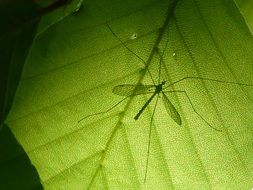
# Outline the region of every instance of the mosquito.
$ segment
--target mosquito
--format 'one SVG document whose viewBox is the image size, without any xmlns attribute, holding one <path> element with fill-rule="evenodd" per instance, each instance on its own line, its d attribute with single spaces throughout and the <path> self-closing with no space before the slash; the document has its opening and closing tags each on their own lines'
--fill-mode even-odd
<svg viewBox="0 0 253 190">
<path fill-rule="evenodd" d="M 152 112 L 149 129 L 149 138 L 147 154 L 146 167 L 144 181 L 145 182 L 147 177 L 149 157 L 150 152 L 151 136 L 153 121 L 156 109 L 160 95 L 162 96 L 163 103 L 166 111 L 173 121 L 180 126 L 182 126 L 182 119 L 179 112 L 177 110 L 166 94 L 167 93 L 177 93 L 184 94 L 188 100 L 193 110 L 209 127 L 218 132 L 223 131 L 213 126 L 198 112 L 186 91 L 184 90 L 166 90 L 169 88 L 184 81 L 189 80 L 196 80 L 213 82 L 244 86 L 253 86 L 252 84 L 247 84 L 235 82 L 231 82 L 220 80 L 201 77 L 190 77 L 192 76 L 182 78 L 165 86 L 166 82 L 165 80 L 161 81 L 161 67 L 163 60 L 163 56 L 166 48 L 168 44 L 168 38 L 163 51 L 161 53 L 157 46 L 155 52 L 159 55 L 159 59 L 158 83 L 156 84 L 148 67 L 147 70 L 154 84 L 150 85 L 138 84 L 140 85 L 132 84 L 123 84 L 113 87 L 112 93 L 116 95 L 123 96 L 124 98 L 114 105 L 108 109 L 104 111 L 95 113 L 84 117 L 79 120 L 78 123 L 84 120 L 89 117 L 107 113 L 112 110 L 126 100 L 127 98 L 140 95 L 145 95 L 152 94 L 146 102 L 133 118 L 136 120 L 138 120 L 142 114 L 156 96 L 155 104 Z M 107 26 L 112 34 L 118 39 L 123 46 L 141 61 L 146 65 L 146 62 L 129 48 L 125 44 L 112 30 L 107 22 Z"/>
</svg>

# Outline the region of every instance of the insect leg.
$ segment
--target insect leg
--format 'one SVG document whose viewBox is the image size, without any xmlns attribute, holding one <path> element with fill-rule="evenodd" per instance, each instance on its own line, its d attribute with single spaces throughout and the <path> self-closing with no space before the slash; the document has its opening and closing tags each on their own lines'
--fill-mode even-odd
<svg viewBox="0 0 253 190">
<path fill-rule="evenodd" d="M 133 54 L 146 65 L 146 63 L 143 58 L 142 58 L 135 53 L 129 48 L 128 48 L 122 40 L 114 33 L 112 29 L 108 23 L 106 23 L 106 24 L 110 31 L 113 35 L 114 36 L 118 39 L 125 48 Z"/>
<path fill-rule="evenodd" d="M 158 101 L 158 95 L 156 101 L 151 118 L 151 120 L 149 128 L 149 136 L 148 149 L 147 154 L 146 167 L 145 172 L 144 183 L 146 182 L 148 170 L 149 157 L 150 151 L 151 137 L 152 129 L 152 125 L 154 116 Z"/>
<path fill-rule="evenodd" d="M 181 93 L 185 94 L 185 95 L 187 98 L 193 110 L 206 124 L 213 129 L 220 132 L 223 131 L 212 126 L 209 122 L 205 120 L 203 116 L 199 113 L 198 113 L 193 104 L 189 96 L 186 91 L 176 90 L 174 91 L 163 91 L 166 92 Z"/>
<path fill-rule="evenodd" d="M 144 63 L 145 67 L 147 64 L 145 60 L 144 62 L 144 59 L 139 56 L 135 53 L 129 48 L 128 48 L 124 42 L 114 33 L 112 29 L 107 22 L 106 24 L 110 31 L 113 35 L 113 36 L 117 38 L 126 49 L 134 55 L 140 60 Z M 149 74 L 151 79 L 153 82 L 153 84 L 155 84 L 155 80 L 154 80 L 152 75 L 148 68 L 146 68 Z"/>
<path fill-rule="evenodd" d="M 164 63 L 163 57 L 169 41 L 169 38 L 167 38 L 165 46 L 162 52 L 158 49 L 160 48 L 157 48 L 157 52 L 160 58 L 159 63 L 159 72 L 158 70 L 159 74 L 158 82 L 160 85 L 161 79 L 161 67 L 162 63 Z"/>
<path fill-rule="evenodd" d="M 170 84 L 164 88 L 162 89 L 167 89 L 169 87 L 185 80 L 197 80 L 210 81 L 220 83 L 232 84 L 236 85 L 245 86 L 253 86 L 253 84 L 248 84 L 236 82 L 227 81 L 215 79 L 200 77 L 185 77 L 183 78 L 182 78 Z"/>
<path fill-rule="evenodd" d="M 125 100 L 130 96 L 126 96 L 128 97 L 125 97 L 117 103 L 105 111 L 103 111 L 91 114 L 84 117 L 79 120 L 78 123 L 79 123 L 84 120 L 90 117 L 102 114 L 106 113 L 110 111 L 115 108 L 115 107 L 119 105 L 123 102 L 125 101 L 123 100 Z"/>
</svg>

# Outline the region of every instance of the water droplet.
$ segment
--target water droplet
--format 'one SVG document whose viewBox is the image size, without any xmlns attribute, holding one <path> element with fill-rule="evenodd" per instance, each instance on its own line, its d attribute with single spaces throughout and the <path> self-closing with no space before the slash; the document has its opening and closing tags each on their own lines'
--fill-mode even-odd
<svg viewBox="0 0 253 190">
<path fill-rule="evenodd" d="M 131 39 L 133 40 L 137 38 L 138 36 L 138 34 L 137 33 L 133 33 L 130 38 Z"/>
</svg>

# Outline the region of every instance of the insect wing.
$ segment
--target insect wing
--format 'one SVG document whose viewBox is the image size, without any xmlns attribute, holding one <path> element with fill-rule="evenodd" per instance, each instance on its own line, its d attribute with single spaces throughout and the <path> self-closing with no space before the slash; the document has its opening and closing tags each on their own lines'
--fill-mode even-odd
<svg viewBox="0 0 253 190">
<path fill-rule="evenodd" d="M 182 123 L 181 117 L 180 116 L 178 112 L 171 102 L 165 94 L 163 94 L 163 100 L 166 110 L 173 120 L 179 125 L 183 124 Z"/>
<path fill-rule="evenodd" d="M 136 85 L 126 84 L 122 84 L 124 85 L 119 85 L 114 87 L 112 91 L 114 94 L 122 96 L 134 96 L 142 94 L 146 94 L 154 91 L 154 85 Z"/>
</svg>

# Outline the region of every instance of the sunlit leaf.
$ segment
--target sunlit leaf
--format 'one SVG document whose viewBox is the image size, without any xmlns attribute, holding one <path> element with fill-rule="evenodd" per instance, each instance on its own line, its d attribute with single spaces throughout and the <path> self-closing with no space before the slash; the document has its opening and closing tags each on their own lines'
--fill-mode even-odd
<svg viewBox="0 0 253 190">
<path fill-rule="evenodd" d="M 237 4 L 240 10 L 246 21 L 246 22 L 250 28 L 251 32 L 253 32 L 253 10 L 252 12 L 253 8 L 253 0 L 235 0 L 235 1 Z"/>
<path fill-rule="evenodd" d="M 69 15 L 43 32 L 38 34 L 28 57 L 12 110 L 6 121 L 17 138 L 23 146 L 38 171 L 45 189 L 143 189 L 250 189 L 253 185 L 253 140 L 252 136 L 253 116 L 253 87 L 212 81 L 187 79 L 170 86 L 164 90 L 169 99 L 180 115 L 183 124 L 179 126 L 168 114 L 161 98 L 159 98 L 153 119 L 150 138 L 150 124 L 155 101 L 151 102 L 136 121 L 134 118 L 152 94 L 132 96 L 113 108 L 123 97 L 111 92 L 115 86 L 126 84 L 139 85 L 153 85 L 163 81 L 168 85 L 185 77 L 202 77 L 231 82 L 252 84 L 253 43 L 252 36 L 239 11 L 232 0 L 179 0 L 173 12 L 169 10 L 174 1 L 131 1 L 120 1 L 116 0 L 98 1 L 84 1 L 83 8 L 76 14 Z M 210 127 L 206 121 L 222 131 L 218 132 Z M 185 91 L 190 99 L 183 93 L 174 93 L 166 91 Z M 164 52 L 162 62 L 158 52 Z M 150 141 L 150 148 L 147 166 L 148 146 Z"/>
</svg>

